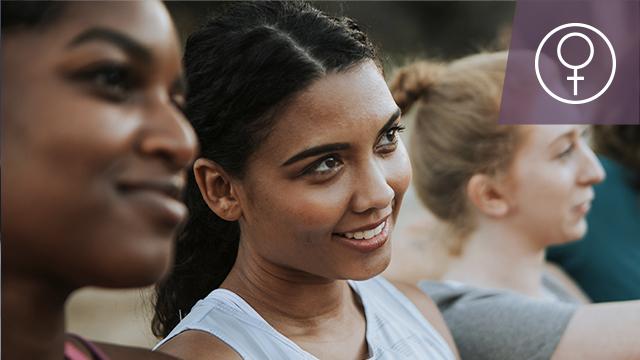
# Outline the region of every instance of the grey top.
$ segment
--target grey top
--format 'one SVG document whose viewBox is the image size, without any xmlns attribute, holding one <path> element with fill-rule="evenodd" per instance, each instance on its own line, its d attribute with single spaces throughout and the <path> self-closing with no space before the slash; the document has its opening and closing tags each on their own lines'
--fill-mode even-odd
<svg viewBox="0 0 640 360">
<path fill-rule="evenodd" d="M 547 279 L 543 282 L 546 292 L 553 298 L 548 300 L 535 299 L 514 292 L 503 290 L 478 288 L 455 282 L 444 282 L 422 281 L 418 286 L 436 302 L 453 336 L 462 359 L 482 360 L 487 359 L 497 360 L 518 359 L 550 359 L 578 305 L 576 301 L 560 288 L 553 286 L 553 280 Z"/>
</svg>

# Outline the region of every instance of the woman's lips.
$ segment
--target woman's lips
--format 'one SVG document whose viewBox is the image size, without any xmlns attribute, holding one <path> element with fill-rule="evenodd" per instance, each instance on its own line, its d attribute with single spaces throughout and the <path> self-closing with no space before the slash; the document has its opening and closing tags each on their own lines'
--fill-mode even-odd
<svg viewBox="0 0 640 360">
<path fill-rule="evenodd" d="M 392 215 L 390 214 L 373 223 L 363 226 L 350 230 L 347 231 L 337 232 L 334 234 L 339 234 L 352 233 L 366 231 L 375 229 L 382 224 L 387 221 L 387 219 Z"/>
<path fill-rule="evenodd" d="M 340 234 L 336 233 L 332 236 L 334 239 L 342 244 L 347 246 L 360 252 L 367 253 L 376 250 L 384 245 L 388 239 L 390 225 L 388 219 L 384 221 L 381 231 L 376 235 L 368 239 L 364 238 L 359 239 L 346 237 L 345 234 Z"/>
<path fill-rule="evenodd" d="M 579 214 L 579 215 L 584 216 L 588 213 L 591 207 L 591 200 L 587 201 L 586 201 L 574 207 L 574 211 Z"/>
</svg>

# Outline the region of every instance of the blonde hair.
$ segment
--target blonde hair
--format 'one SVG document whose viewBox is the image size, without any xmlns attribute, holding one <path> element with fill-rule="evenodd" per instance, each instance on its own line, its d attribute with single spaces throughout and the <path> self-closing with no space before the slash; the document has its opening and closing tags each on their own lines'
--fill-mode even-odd
<svg viewBox="0 0 640 360">
<path fill-rule="evenodd" d="M 417 107 L 409 149 L 414 170 L 414 184 L 418 196 L 429 209 L 452 230 L 452 239 L 447 240 L 450 253 L 457 254 L 461 252 L 464 238 L 474 229 L 475 224 L 466 194 L 467 183 L 474 174 L 481 173 L 494 175 L 506 169 L 512 160 L 518 140 L 517 127 L 497 124 L 507 59 L 507 52 L 477 54 L 449 63 L 422 61 L 414 63 L 399 69 L 390 82 L 391 91 L 402 112 L 407 113 L 415 103 Z"/>
</svg>

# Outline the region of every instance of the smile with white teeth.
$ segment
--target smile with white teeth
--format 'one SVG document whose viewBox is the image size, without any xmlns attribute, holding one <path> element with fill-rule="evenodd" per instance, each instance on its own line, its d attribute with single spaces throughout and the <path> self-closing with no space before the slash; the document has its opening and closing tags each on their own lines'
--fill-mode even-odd
<svg viewBox="0 0 640 360">
<path fill-rule="evenodd" d="M 342 234 L 341 235 L 347 238 L 352 239 L 363 240 L 361 239 L 367 240 L 372 238 L 380 234 L 383 230 L 386 224 L 386 221 L 385 221 L 379 225 L 375 228 L 370 230 L 355 232 L 349 232 Z"/>
</svg>

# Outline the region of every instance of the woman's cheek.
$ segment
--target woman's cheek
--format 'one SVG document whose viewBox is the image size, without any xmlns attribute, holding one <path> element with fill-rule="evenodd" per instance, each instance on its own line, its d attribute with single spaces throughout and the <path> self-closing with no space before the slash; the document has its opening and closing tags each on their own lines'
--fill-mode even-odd
<svg viewBox="0 0 640 360">
<path fill-rule="evenodd" d="M 308 229 L 332 226 L 338 223 L 348 209 L 349 197 L 349 186 L 341 181 L 327 185 L 313 185 L 282 196 L 282 200 L 284 200 L 288 206 L 286 211 L 291 215 L 298 225 Z"/>
</svg>

